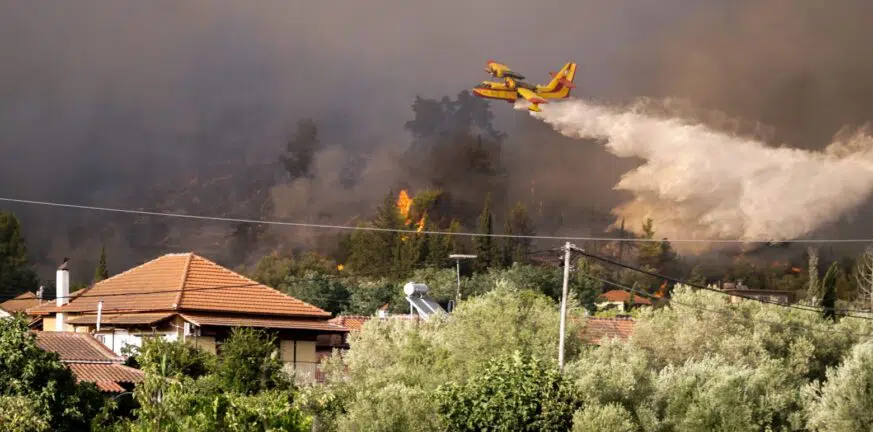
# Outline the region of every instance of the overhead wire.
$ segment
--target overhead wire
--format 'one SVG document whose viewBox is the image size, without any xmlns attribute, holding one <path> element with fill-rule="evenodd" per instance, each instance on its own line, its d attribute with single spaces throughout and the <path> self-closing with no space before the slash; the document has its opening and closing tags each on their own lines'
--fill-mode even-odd
<svg viewBox="0 0 873 432">
<path fill-rule="evenodd" d="M 97 297 L 110 297 L 178 293 L 181 291 L 188 292 L 206 291 L 245 287 L 256 286 L 269 286 L 264 283 L 254 282 L 252 283 L 203 287 L 180 289 L 155 290 L 149 291 L 113 293 L 102 295 L 77 294 L 73 293 L 67 296 L 56 296 L 47 301 L 54 300 L 58 298 L 67 299 Z M 314 282 L 329 279 L 371 279 L 374 277 L 357 274 L 340 274 L 318 273 L 314 276 L 308 277 L 291 277 L 287 276 L 283 277 L 283 282 Z M 431 269 L 456 271 L 454 268 L 419 267 L 411 269 L 409 272 L 403 271 L 393 271 L 385 273 L 380 277 L 393 276 L 404 276 L 412 274 L 417 271 L 423 271 Z M 32 301 L 32 298 L 16 298 L 21 295 L 20 291 L 18 294 L 0 294 L 0 301 Z M 542 249 L 528 252 L 531 254 L 535 254 L 552 251 L 550 249 Z M 82 290 L 87 290 L 93 287 L 93 283 L 92 285 L 82 288 Z M 274 286 L 269 288 L 276 289 Z"/>
<path fill-rule="evenodd" d="M 837 315 L 868 320 L 873 320 L 873 316 L 860 316 L 848 314 L 850 312 L 869 313 L 869 311 L 863 311 L 857 310 L 826 307 L 817 308 L 793 304 L 787 304 L 744 295 L 733 292 L 726 292 L 715 288 L 704 286 L 664 275 L 594 254 L 577 247 L 570 247 L 573 251 L 581 255 L 624 268 L 677 284 L 683 284 L 698 289 L 716 293 L 727 296 L 740 298 L 781 307 L 819 313 L 825 310 L 832 311 Z"/>
<path fill-rule="evenodd" d="M 758 318 L 744 317 L 739 317 L 730 310 L 717 310 L 680 302 L 671 297 L 666 300 L 671 304 L 676 304 L 685 307 L 708 312 L 729 315 L 729 319 L 744 323 L 750 320 L 781 327 L 785 327 L 809 331 L 813 331 L 827 333 L 833 332 L 833 329 L 819 329 L 797 324 L 783 323 Z M 584 277 L 619 288 L 650 299 L 660 300 L 658 297 L 635 289 L 622 284 L 593 276 L 584 273 Z M 873 334 L 865 333 L 859 334 L 855 334 L 849 331 L 842 332 L 852 337 L 859 336 L 873 338 Z"/>
<path fill-rule="evenodd" d="M 333 224 L 324 224 L 270 220 L 197 215 L 180 213 L 139 210 L 45 201 L 32 200 L 4 197 L 0 197 L 0 201 L 17 203 L 109 212 L 153 216 L 222 222 L 243 223 L 321 229 L 402 233 L 475 237 L 511 238 L 539 240 L 584 241 L 613 242 L 660 242 L 664 240 L 645 238 L 604 237 L 571 235 L 565 236 L 558 236 L 485 233 L 442 231 L 386 228 L 367 226 L 357 226 Z M 669 239 L 674 243 L 776 243 L 780 242 L 797 243 L 873 243 L 873 238 L 827 239 L 692 239 Z"/>
</svg>

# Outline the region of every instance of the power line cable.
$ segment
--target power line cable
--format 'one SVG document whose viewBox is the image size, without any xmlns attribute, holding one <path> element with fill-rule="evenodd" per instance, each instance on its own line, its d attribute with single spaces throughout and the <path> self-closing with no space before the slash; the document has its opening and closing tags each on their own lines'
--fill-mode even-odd
<svg viewBox="0 0 873 432">
<path fill-rule="evenodd" d="M 160 290 L 133 292 L 125 292 L 111 293 L 96 295 L 90 295 L 86 293 L 78 294 L 71 294 L 67 296 L 56 296 L 49 299 L 44 299 L 44 301 L 49 302 L 59 298 L 63 299 L 94 298 L 118 297 L 148 295 L 178 293 L 184 291 L 185 293 L 250 287 L 255 286 L 264 286 L 281 292 L 282 291 L 268 286 L 262 283 L 255 282 L 253 283 L 201 287 L 193 288 Z M 285 278 L 286 281 L 297 282 L 312 282 L 333 279 L 358 278 L 360 276 L 350 275 L 331 275 L 326 274 L 308 278 Z M 8 301 L 33 301 L 33 298 L 16 298 L 21 294 L 14 296 L 9 295 Z M 94 286 L 90 286 L 82 289 L 89 290 Z M 330 297 L 322 297 L 326 299 Z"/>
<path fill-rule="evenodd" d="M 0 197 L 0 201 L 28 204 L 130 214 L 223 222 L 243 223 L 323 229 L 384 232 L 475 237 L 516 238 L 538 240 L 628 242 L 660 242 L 664 240 L 640 238 L 565 236 L 527 235 L 509 234 L 491 234 L 464 232 L 436 231 L 419 231 L 415 230 L 343 225 L 309 223 L 210 216 L 105 207 L 45 201 L 29 200 L 4 197 Z M 853 239 L 797 239 L 787 240 L 765 239 L 669 239 L 674 243 L 772 243 L 777 242 L 800 243 L 873 243 L 873 238 L 855 238 Z"/>
<path fill-rule="evenodd" d="M 717 313 L 730 316 L 728 318 L 737 322 L 744 323 L 750 320 L 781 327 L 785 327 L 811 331 L 821 332 L 830 334 L 834 331 L 831 329 L 818 329 L 796 324 L 783 323 L 756 318 L 743 317 L 739 317 L 730 310 L 716 310 L 677 301 L 669 296 L 668 300 L 670 304 L 674 304 L 693 309 L 700 310 L 712 313 Z M 659 300 L 659 298 L 650 294 L 638 291 L 633 288 L 611 281 L 584 274 L 587 278 L 623 289 L 650 299 Z M 859 336 L 873 338 L 873 334 L 865 333 L 859 334 L 855 334 L 850 331 L 844 331 L 842 332 L 852 337 Z M 850 318 L 863 318 L 853 316 Z"/>
<path fill-rule="evenodd" d="M 371 276 L 355 274 L 339 274 L 317 273 L 313 277 L 295 277 L 287 276 L 283 277 L 283 282 L 314 282 L 326 280 L 359 279 L 375 279 Z M 53 297 L 45 301 L 54 300 L 58 298 L 67 299 L 95 297 L 102 297 L 128 296 L 175 293 L 179 293 L 182 289 L 174 289 L 170 290 L 158 290 L 129 293 L 122 292 L 103 295 L 71 294 L 67 296 Z M 266 286 L 272 289 L 279 290 L 264 283 L 256 282 L 252 283 L 231 285 L 203 287 L 184 289 L 185 292 L 205 291 L 254 286 Z M 393 271 L 385 273 L 381 277 L 392 276 L 411 276 L 417 271 L 423 271 L 431 269 L 441 270 L 455 272 L 453 268 L 442 268 L 421 267 L 414 268 L 409 271 Z M 34 298 L 17 298 L 21 293 L 13 295 L 9 294 L 4 295 L 0 294 L 0 300 L 6 298 L 6 301 L 32 301 Z M 552 251 L 549 249 L 530 251 L 531 254 Z M 88 290 L 95 286 L 93 284 L 81 289 Z M 323 299 L 329 299 L 329 297 L 320 297 Z M 377 281 L 380 277 L 374 277 Z M 317 272 L 317 270 L 310 270 Z"/>
<path fill-rule="evenodd" d="M 581 255 L 641 273 L 676 284 L 683 284 L 694 288 L 717 293 L 728 296 L 740 298 L 781 307 L 820 313 L 826 310 L 832 310 L 837 314 L 846 317 L 850 317 L 869 320 L 873 320 L 873 317 L 868 317 L 851 315 L 847 312 L 865 312 L 867 311 L 847 310 L 845 309 L 841 311 L 837 308 L 824 307 L 820 308 L 815 308 L 798 305 L 790 305 L 734 293 L 730 293 L 720 290 L 692 283 L 660 274 L 594 254 L 585 251 L 577 247 L 570 247 L 573 251 Z"/>
</svg>

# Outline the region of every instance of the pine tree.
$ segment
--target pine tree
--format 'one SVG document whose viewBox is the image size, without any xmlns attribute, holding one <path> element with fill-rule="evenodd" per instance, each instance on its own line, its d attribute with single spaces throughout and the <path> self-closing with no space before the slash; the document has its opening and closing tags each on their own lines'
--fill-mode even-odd
<svg viewBox="0 0 873 432">
<path fill-rule="evenodd" d="M 642 228 L 643 232 L 642 239 L 648 240 L 640 244 L 638 248 L 638 259 L 640 265 L 654 269 L 662 273 L 669 269 L 670 266 L 676 262 L 677 256 L 673 250 L 671 245 L 665 237 L 661 242 L 652 241 L 655 235 L 655 231 L 653 227 L 653 220 L 649 217 L 643 224 Z"/>
<path fill-rule="evenodd" d="M 533 225 L 526 208 L 520 201 L 511 210 L 504 226 L 504 233 L 508 235 L 514 235 L 529 236 L 534 235 Z M 507 267 L 511 266 L 514 263 L 522 263 L 526 260 L 529 253 L 532 241 L 528 238 L 505 237 L 503 241 L 502 260 L 502 264 Z"/>
<path fill-rule="evenodd" d="M 0 287 L 9 294 L 15 294 L 36 289 L 39 283 L 35 273 L 28 267 L 28 254 L 26 242 L 22 232 L 22 226 L 18 218 L 12 212 L 0 212 Z"/>
<path fill-rule="evenodd" d="M 95 283 L 100 281 L 108 278 L 109 274 L 107 264 L 107 258 L 106 254 L 105 245 L 101 247 L 100 259 L 99 257 L 98 265 L 95 272 Z"/>
<path fill-rule="evenodd" d="M 820 290 L 818 272 L 819 261 L 817 248 L 809 247 L 808 250 L 809 260 L 807 298 L 810 300 L 820 299 L 821 294 Z"/>
<path fill-rule="evenodd" d="M 292 180 L 301 177 L 311 177 L 311 165 L 316 151 L 320 143 L 318 137 L 318 132 L 317 127 L 313 120 L 309 119 L 303 119 L 298 122 L 297 134 L 286 143 L 286 154 L 280 156 L 280 160 L 283 164 Z"/>
<path fill-rule="evenodd" d="M 702 272 L 700 265 L 695 265 L 692 269 L 690 275 L 687 280 L 691 284 L 699 286 L 704 286 L 706 283 L 706 279 Z"/>
<path fill-rule="evenodd" d="M 427 247 L 427 253 L 425 261 L 429 267 L 441 268 L 445 267 L 449 256 L 452 252 L 451 247 L 452 246 L 451 239 L 452 236 L 444 235 L 426 235 Z M 433 231 L 439 230 L 437 226 L 433 225 L 430 221 L 426 221 L 426 230 Z"/>
<path fill-rule="evenodd" d="M 654 237 L 653 220 L 649 218 L 645 220 L 642 226 L 642 234 L 641 239 L 648 240 L 640 243 L 638 247 L 638 260 L 640 265 L 656 268 L 658 263 L 661 252 L 661 248 L 659 243 L 653 242 Z"/>
<path fill-rule="evenodd" d="M 484 208 L 478 219 L 477 232 L 484 235 L 475 237 L 474 241 L 477 257 L 476 270 L 483 271 L 497 262 L 498 257 L 495 253 L 495 244 L 493 236 L 493 220 L 491 212 L 491 195 L 489 192 L 486 197 Z"/>
<path fill-rule="evenodd" d="M 449 253 L 462 253 L 468 249 L 468 244 L 462 241 L 462 237 L 455 235 L 445 235 L 444 238 L 445 246 Z M 458 233 L 463 231 L 463 227 L 458 219 L 453 219 L 447 231 L 449 233 Z"/>
<path fill-rule="evenodd" d="M 389 231 L 361 231 L 354 232 L 350 240 L 349 268 L 358 274 L 374 276 L 386 276 L 402 269 L 403 245 L 402 237 L 406 234 Z M 369 226 L 383 229 L 402 230 L 406 228 L 396 204 L 396 198 L 394 194 L 389 192 L 377 210 L 377 214 Z"/>
<path fill-rule="evenodd" d="M 823 318 L 828 319 L 832 321 L 836 321 L 836 282 L 840 273 L 840 269 L 837 262 L 834 262 L 828 269 L 822 279 L 821 284 L 822 295 L 819 304 L 822 309 Z"/>
</svg>

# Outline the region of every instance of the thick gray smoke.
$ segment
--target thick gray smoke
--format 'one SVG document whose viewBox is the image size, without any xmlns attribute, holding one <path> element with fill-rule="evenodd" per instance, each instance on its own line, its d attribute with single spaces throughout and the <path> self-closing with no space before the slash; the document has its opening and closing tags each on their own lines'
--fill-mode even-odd
<svg viewBox="0 0 873 432">
<path fill-rule="evenodd" d="M 573 99 L 544 106 L 541 113 L 530 113 L 568 137 L 601 139 L 609 151 L 621 158 L 641 158 L 645 163 L 623 175 L 615 188 L 632 193 L 633 199 L 616 208 L 614 214 L 629 221 L 631 227 L 639 227 L 647 217 L 656 220 L 658 235 L 676 239 L 739 239 L 751 241 L 781 241 L 797 239 L 841 218 L 867 200 L 873 188 L 873 138 L 861 132 L 830 143 L 824 151 L 809 151 L 786 147 L 769 147 L 759 141 L 714 130 L 702 124 L 687 122 L 679 118 L 659 118 L 634 109 L 615 109 Z"/>
<path fill-rule="evenodd" d="M 409 108 L 417 94 L 429 98 L 452 97 L 487 77 L 481 69 L 486 58 L 501 60 L 538 83 L 568 59 L 580 63 L 576 94 L 597 98 L 683 97 L 701 106 L 772 125 L 776 139 L 807 149 L 821 149 L 840 127 L 864 124 L 873 114 L 873 28 L 869 24 L 873 3 L 862 0 L 823 3 L 817 0 L 508 1 L 484 0 L 474 3 L 455 0 L 409 4 L 390 0 L 345 3 L 266 0 L 255 3 L 214 0 L 135 2 L 78 1 L 74 3 L 0 1 L 0 195 L 108 206 L 254 218 L 346 221 L 369 212 L 387 185 L 416 180 L 394 166 L 412 139 L 402 126 L 414 115 Z M 503 154 L 508 202 L 525 201 L 539 216 L 537 231 L 546 234 L 599 234 L 613 220 L 607 213 L 630 194 L 610 189 L 635 162 L 555 134 L 548 126 L 495 103 L 496 127 L 509 135 Z M 229 246 L 223 241 L 236 227 L 20 206 L 2 206 L 22 216 L 34 260 L 44 263 L 48 277 L 60 258 L 68 255 L 83 267 L 97 259 L 101 242 L 107 244 L 113 272 L 170 250 L 195 250 L 217 258 L 230 249 L 248 251 L 248 246 Z M 279 172 L 271 210 L 261 193 L 272 188 L 267 165 L 274 161 L 300 118 L 314 118 L 327 145 L 314 159 L 314 178 L 287 184 Z M 349 187 L 333 175 L 346 166 L 344 151 L 367 155 L 358 184 Z M 293 239 L 306 233 L 288 232 Z"/>
</svg>

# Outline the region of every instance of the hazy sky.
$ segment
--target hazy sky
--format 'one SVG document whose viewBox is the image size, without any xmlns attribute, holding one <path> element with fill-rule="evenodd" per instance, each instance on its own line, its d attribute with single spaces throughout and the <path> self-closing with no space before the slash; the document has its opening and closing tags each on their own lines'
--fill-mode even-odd
<svg viewBox="0 0 873 432">
<path fill-rule="evenodd" d="M 873 108 L 873 28 L 869 24 L 873 4 L 864 1 L 768 0 L 475 1 L 399 2 L 394 0 L 297 2 L 269 1 L 31 2 L 0 0 L 0 194 L 37 199 L 59 199 L 112 205 L 120 194 L 136 195 L 137 187 L 171 181 L 228 159 L 271 158 L 302 116 L 313 117 L 323 127 L 325 141 L 347 145 L 403 147 L 410 141 L 402 126 L 411 116 L 410 106 L 416 94 L 432 97 L 452 96 L 488 78 L 482 69 L 487 59 L 501 60 L 535 81 L 543 81 L 569 58 L 579 63 L 576 95 L 604 98 L 685 97 L 698 105 L 775 127 L 778 141 L 805 148 L 822 148 L 842 126 L 856 127 L 870 119 Z M 520 167 L 552 180 L 554 198 L 593 202 L 614 195 L 609 188 L 628 165 L 595 147 L 566 143 L 549 130 L 503 103 L 495 103 L 499 127 L 522 140 L 512 145 L 536 142 L 536 157 Z M 576 170 L 576 179 L 554 178 L 554 167 Z"/>
</svg>

